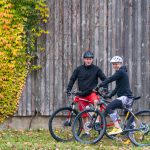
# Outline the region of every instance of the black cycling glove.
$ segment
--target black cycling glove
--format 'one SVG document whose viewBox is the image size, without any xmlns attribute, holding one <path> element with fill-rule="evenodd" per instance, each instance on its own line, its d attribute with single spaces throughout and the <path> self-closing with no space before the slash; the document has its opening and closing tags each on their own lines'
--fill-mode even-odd
<svg viewBox="0 0 150 150">
<path fill-rule="evenodd" d="M 66 92 L 67 96 L 67 97 L 71 96 L 71 91 L 69 90 Z"/>
</svg>

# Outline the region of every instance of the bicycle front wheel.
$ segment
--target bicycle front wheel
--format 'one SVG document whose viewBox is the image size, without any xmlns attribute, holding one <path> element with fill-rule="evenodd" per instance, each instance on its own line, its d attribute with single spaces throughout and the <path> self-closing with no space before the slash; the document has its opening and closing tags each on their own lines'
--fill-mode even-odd
<svg viewBox="0 0 150 150">
<path fill-rule="evenodd" d="M 136 113 L 135 112 L 135 116 L 130 116 L 132 117 L 128 120 L 131 122 L 134 122 L 134 126 L 133 131 L 132 131 L 128 133 L 129 138 L 134 145 L 139 146 L 150 146 L 150 110 L 142 110 L 144 111 L 140 111 Z"/>
<path fill-rule="evenodd" d="M 78 112 L 70 107 L 64 107 L 59 109 L 53 113 L 49 120 L 49 129 L 50 133 L 55 140 L 58 141 L 63 142 L 67 142 L 73 140 L 72 127 L 72 125 L 74 121 L 74 119 Z"/>
<path fill-rule="evenodd" d="M 104 116 L 101 112 L 93 110 L 94 109 L 88 109 L 79 113 L 76 117 L 74 121 L 73 128 L 73 134 L 76 140 L 81 143 L 86 144 L 92 144 L 96 143 L 100 140 L 101 140 L 104 134 L 105 134 L 106 126 L 106 121 Z M 82 119 L 82 127 L 80 133 L 78 131 L 78 121 L 79 123 Z"/>
</svg>

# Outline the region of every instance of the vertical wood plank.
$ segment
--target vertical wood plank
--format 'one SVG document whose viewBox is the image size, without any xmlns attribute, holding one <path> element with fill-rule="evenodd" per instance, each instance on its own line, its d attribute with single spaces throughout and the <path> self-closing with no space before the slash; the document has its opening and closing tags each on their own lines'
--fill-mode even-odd
<svg viewBox="0 0 150 150">
<path fill-rule="evenodd" d="M 121 34 L 120 36 L 122 37 L 121 42 L 122 47 L 121 48 L 122 52 L 121 53 L 123 57 L 124 60 L 124 64 L 128 67 L 129 49 L 129 16 L 130 18 L 129 13 L 129 1 L 123 1 L 124 4 L 123 5 L 122 11 L 121 24 L 122 24 L 121 27 L 122 25 L 121 30 Z"/>
<path fill-rule="evenodd" d="M 77 56 L 76 54 L 77 60 L 77 66 L 81 64 L 82 62 L 81 55 L 82 57 L 82 45 L 81 47 L 82 43 L 81 41 L 82 39 L 82 23 L 81 19 L 82 21 L 81 13 L 82 5 L 82 1 L 78 0 L 76 0 L 77 6 Z"/>
<path fill-rule="evenodd" d="M 85 50 L 90 48 L 90 27 L 89 29 L 90 25 L 89 15 L 90 13 L 90 1 L 88 0 L 83 0 L 81 1 L 82 5 L 81 14 L 82 21 L 81 19 L 82 24 L 81 28 L 82 26 L 82 46 L 81 44 L 82 51 L 86 51 Z"/>
<path fill-rule="evenodd" d="M 26 114 L 24 114 L 28 116 L 31 115 L 31 104 L 32 90 L 32 82 L 31 84 L 32 80 L 31 79 L 32 73 L 28 76 L 27 81 L 27 87 L 26 100 Z"/>
<path fill-rule="evenodd" d="M 108 0 L 108 11 L 107 9 L 108 13 L 108 44 L 107 42 L 108 46 L 107 44 L 108 48 L 108 50 L 107 54 L 108 52 L 107 56 L 108 64 L 108 69 L 107 67 L 108 71 L 108 76 L 112 75 L 112 71 L 111 73 L 112 67 L 110 63 L 109 63 L 112 56 L 112 52 L 111 54 L 112 50 L 112 0 Z"/>
<path fill-rule="evenodd" d="M 105 71 L 103 72 L 106 72 L 108 76 L 108 52 L 107 54 L 108 50 L 108 0 L 105 0 L 104 3 L 104 66 L 105 66 L 103 70 Z"/>
<path fill-rule="evenodd" d="M 141 22 L 142 24 L 141 31 L 142 29 L 141 34 L 141 38 L 142 36 L 141 43 L 141 68 L 142 72 L 141 74 L 142 82 L 141 87 L 142 85 L 143 100 L 144 101 L 140 103 L 145 107 L 143 108 L 147 108 L 149 107 L 146 107 L 150 105 L 150 101 L 148 101 L 149 97 L 149 92 L 148 88 L 150 83 L 149 78 L 149 71 L 148 73 L 149 67 L 149 56 L 148 45 L 147 47 L 148 43 L 148 36 L 147 32 L 149 32 L 147 27 L 149 26 L 147 26 L 148 20 L 148 9 L 150 9 L 146 6 L 149 6 L 150 2 L 149 1 L 149 5 L 147 1 L 147 0 L 145 1 L 141 1 L 141 20 L 142 18 Z M 150 25 L 149 28 L 150 30 Z"/>
<path fill-rule="evenodd" d="M 54 99 L 55 99 L 54 95 L 55 91 L 54 86 L 54 75 L 55 77 L 54 72 L 55 72 L 54 59 L 55 43 L 55 37 L 54 39 L 55 35 L 55 2 L 54 0 L 50 0 L 48 4 L 49 4 L 49 10 L 50 8 L 49 14 L 50 18 L 49 16 L 48 23 L 48 27 L 49 35 L 47 35 L 47 40 L 49 41 L 49 45 L 50 61 L 50 67 L 49 65 L 50 71 L 50 90 L 49 88 L 50 94 L 50 100 L 49 109 L 50 107 L 49 113 L 52 114 L 54 110 Z M 48 50 L 48 47 L 47 48 Z"/>
<path fill-rule="evenodd" d="M 132 0 L 130 0 L 129 2 L 129 4 L 126 0 L 125 7 L 129 7 L 128 11 L 129 15 L 128 13 L 129 17 L 129 26 L 128 28 L 129 34 L 127 38 L 128 41 L 129 39 L 128 46 L 128 52 L 129 50 L 128 55 L 129 53 L 128 60 L 129 58 L 128 63 L 129 68 L 128 66 L 128 72 L 130 81 L 131 89 L 133 89 L 133 83 L 132 85 L 133 81 L 133 77 L 132 79 L 133 75 L 133 58 L 132 60 L 133 56 L 133 50 L 134 52 L 133 48 L 132 44 L 133 46 L 133 4 Z M 126 6 L 127 5 L 129 6 Z"/>
<path fill-rule="evenodd" d="M 64 29 L 63 33 L 64 35 L 64 54 L 65 54 L 64 56 L 65 62 L 64 64 L 66 69 L 65 70 L 63 78 L 67 78 L 66 79 L 64 83 L 65 87 L 66 85 L 67 87 L 68 81 L 72 73 L 72 60 L 73 58 L 71 46 L 72 35 L 71 31 L 72 29 L 71 25 L 72 17 L 72 1 L 66 0 L 64 0 L 64 20 L 63 22 L 64 26 L 63 30 Z M 66 87 L 63 88 L 66 90 Z M 64 105 L 65 105 L 64 101 L 63 104 Z M 64 92 L 65 94 L 65 91 Z"/>
<path fill-rule="evenodd" d="M 146 24 L 147 28 L 146 26 L 147 40 L 147 47 L 146 45 L 147 49 L 147 55 L 146 55 L 148 60 L 147 61 L 147 66 L 146 64 L 147 68 L 147 78 L 148 82 L 146 82 L 147 84 L 147 89 L 148 97 L 144 98 L 146 99 L 145 102 L 146 100 L 145 104 L 148 100 L 149 104 L 146 104 L 147 108 L 150 108 L 150 1 L 148 0 L 147 1 L 147 5 L 146 3 L 147 7 L 147 23 Z"/>
<path fill-rule="evenodd" d="M 137 38 L 138 36 L 137 43 L 137 51 L 138 49 L 137 56 L 137 93 L 143 96 L 142 90 L 141 92 L 142 86 L 141 88 L 142 83 L 141 78 L 142 80 L 141 76 L 141 72 L 142 74 L 141 69 L 141 62 L 142 64 L 141 59 L 141 52 L 142 54 L 141 49 L 141 44 L 142 44 L 141 42 L 142 38 L 141 40 L 141 35 L 142 29 L 141 31 L 142 27 L 141 8 L 141 0 L 138 0 L 137 3 L 137 10 L 136 8 L 137 12 L 137 16 L 138 14 L 137 19 Z M 143 102 L 139 102 L 138 105 L 139 110 L 141 107 L 141 105 L 139 105 Z"/>
<path fill-rule="evenodd" d="M 104 7 L 105 3 L 104 0 L 100 0 L 99 3 L 99 13 L 98 11 L 99 16 L 98 20 L 99 26 L 99 33 L 98 31 L 99 35 L 99 40 L 98 44 L 99 44 L 97 48 L 98 50 L 99 48 L 99 52 L 98 56 L 99 54 L 98 60 L 99 58 L 98 64 L 102 69 L 105 74 L 108 72 L 106 72 L 107 66 L 104 65 L 105 57 L 104 59 L 105 54 L 104 45 L 104 29 L 105 27 L 104 22 L 105 18 L 104 13 L 104 9 L 105 5 Z"/>
<path fill-rule="evenodd" d="M 31 77 L 31 82 L 32 80 L 31 84 L 31 88 L 32 92 L 31 93 L 31 115 L 34 115 L 36 110 L 36 106 L 35 102 L 36 98 L 36 71 L 33 71 Z"/>
<path fill-rule="evenodd" d="M 45 46 L 46 59 L 45 61 L 46 65 L 45 63 L 45 102 L 44 107 L 45 107 L 44 111 L 44 115 L 49 115 L 50 105 L 50 93 L 51 95 L 50 90 L 50 73 L 51 75 L 50 69 L 51 71 L 50 64 L 51 60 L 49 59 L 51 59 L 50 54 L 50 35 L 51 33 L 48 34 L 44 36 L 46 36 L 45 39 L 45 43 L 46 41 Z M 49 19 L 48 22 L 45 27 L 45 31 L 46 30 L 48 31 L 50 28 L 49 24 L 50 26 Z M 49 7 L 48 3 L 47 4 Z"/>
<path fill-rule="evenodd" d="M 54 62 L 55 71 L 54 78 L 54 86 L 55 90 L 54 95 L 55 95 L 54 102 L 54 107 L 57 109 L 60 105 L 62 102 L 62 54 L 61 39 L 60 37 L 62 36 L 61 31 L 62 27 L 61 20 L 60 12 L 61 14 L 60 7 L 60 2 L 61 1 L 57 0 L 55 2 L 55 44 L 54 42 L 55 46 L 54 59 L 55 59 Z"/>
<path fill-rule="evenodd" d="M 116 12 L 115 14 L 116 10 L 116 1 L 112 1 L 112 56 L 111 57 L 115 56 L 116 54 L 116 40 L 115 42 L 116 38 Z"/>
<path fill-rule="evenodd" d="M 95 1 L 91 1 L 91 0 L 89 2 L 89 47 L 94 53 L 95 49 L 95 45 L 94 47 L 95 43 L 95 38 L 94 34 L 95 30 Z"/>
<path fill-rule="evenodd" d="M 94 41 L 93 39 L 94 46 L 93 46 L 95 58 L 96 59 L 96 63 L 100 68 L 100 66 L 99 62 L 100 58 L 99 54 L 101 50 L 100 49 L 100 45 L 101 47 L 100 42 L 100 33 L 99 35 L 100 29 L 100 12 L 99 14 L 100 10 L 100 1 L 99 0 L 95 0 L 94 6 L 95 8 L 94 17 L 93 15 L 94 21 L 93 20 L 94 24 L 93 23 L 94 28 L 93 31 L 94 29 Z"/>
<path fill-rule="evenodd" d="M 46 51 L 45 53 L 46 48 L 45 45 L 46 47 L 45 43 L 46 39 L 46 35 L 42 35 L 40 38 L 41 42 L 40 46 L 38 50 L 38 51 L 40 54 L 40 63 L 41 67 L 40 72 L 41 72 L 40 77 L 40 90 L 39 88 L 40 96 L 40 103 L 39 101 L 40 106 L 38 107 L 40 107 L 40 111 L 41 115 L 44 115 L 45 109 L 45 104 L 46 98 L 45 100 L 46 96 L 45 98 L 46 90 L 46 67 L 45 69 L 46 63 Z M 44 27 L 43 23 L 42 25 L 41 25 L 43 29 Z M 45 51 L 41 51 L 41 48 L 45 49 L 43 50 Z"/>
<path fill-rule="evenodd" d="M 71 30 L 72 34 L 70 35 L 72 35 L 71 39 L 72 37 L 72 48 L 73 60 L 72 64 L 73 62 L 73 68 L 74 70 L 77 66 L 77 59 L 76 59 L 78 54 L 77 53 L 77 12 L 78 6 L 76 1 L 74 0 L 72 0 L 72 32 Z"/>
</svg>

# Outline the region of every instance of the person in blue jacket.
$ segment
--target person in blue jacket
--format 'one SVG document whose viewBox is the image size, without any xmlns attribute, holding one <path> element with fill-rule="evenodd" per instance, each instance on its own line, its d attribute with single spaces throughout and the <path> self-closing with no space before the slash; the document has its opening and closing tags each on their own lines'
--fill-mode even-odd
<svg viewBox="0 0 150 150">
<path fill-rule="evenodd" d="M 114 56 L 111 60 L 112 65 L 116 72 L 110 77 L 108 78 L 97 86 L 97 88 L 105 86 L 109 83 L 116 81 L 116 87 L 108 96 L 107 94 L 107 98 L 110 98 L 116 94 L 117 94 L 118 97 L 109 104 L 106 109 L 106 114 L 109 114 L 110 116 L 110 117 L 114 123 L 114 127 L 112 131 L 108 133 L 110 135 L 117 134 L 122 132 L 122 130 L 117 120 L 118 120 L 117 118 L 118 114 L 113 110 L 117 109 L 121 109 L 124 107 L 122 106 L 130 107 L 132 102 L 132 93 L 130 87 L 129 80 L 127 72 L 126 66 L 123 66 L 123 59 L 119 56 Z"/>
</svg>

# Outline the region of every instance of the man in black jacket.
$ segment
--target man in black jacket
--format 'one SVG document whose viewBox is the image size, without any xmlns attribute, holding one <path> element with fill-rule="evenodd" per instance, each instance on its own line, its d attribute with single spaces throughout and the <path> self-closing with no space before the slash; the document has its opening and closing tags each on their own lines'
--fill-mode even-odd
<svg viewBox="0 0 150 150">
<path fill-rule="evenodd" d="M 111 60 L 110 62 L 112 63 L 113 67 L 116 71 L 112 76 L 108 78 L 103 82 L 98 85 L 98 89 L 100 87 L 106 86 L 109 83 L 116 81 L 116 88 L 112 91 L 113 92 L 106 97 L 110 98 L 116 94 L 117 94 L 118 98 L 114 100 L 108 105 L 106 109 L 106 113 L 109 114 L 114 123 L 115 127 L 114 128 L 109 134 L 109 135 L 121 133 L 122 131 L 122 130 L 117 120 L 118 120 L 117 117 L 118 116 L 116 112 L 114 111 L 116 108 L 121 109 L 124 107 L 122 106 L 130 107 L 130 106 L 132 102 L 132 93 L 130 89 L 129 80 L 126 67 L 124 66 L 123 65 L 123 59 L 119 56 L 114 56 Z"/>
<path fill-rule="evenodd" d="M 107 78 L 106 77 L 102 71 L 99 67 L 93 64 L 93 62 L 94 54 L 90 51 L 86 51 L 83 56 L 83 60 L 84 64 L 76 68 L 73 73 L 70 79 L 67 89 L 67 93 L 69 94 L 76 80 L 78 81 L 78 90 L 81 92 L 77 94 L 79 95 L 79 96 L 84 98 L 88 100 L 94 104 L 94 106 L 96 106 L 99 100 L 99 99 L 98 95 L 94 92 L 93 93 L 93 89 L 97 86 L 98 82 L 98 78 L 99 79 L 103 81 Z M 81 101 L 78 106 L 81 112 L 88 104 L 89 103 L 83 102 Z"/>
</svg>

